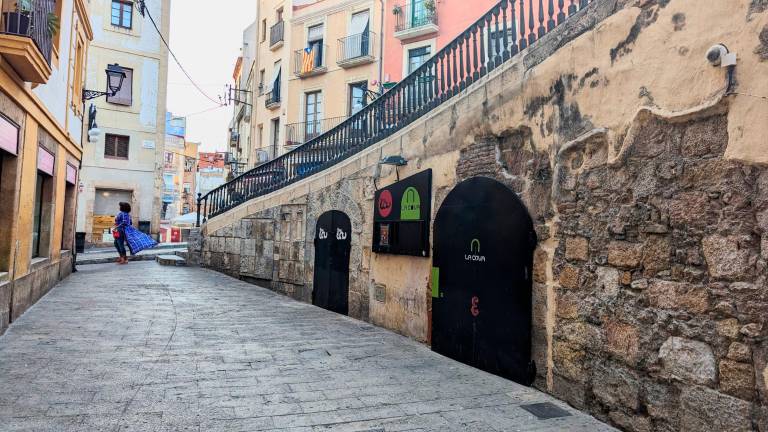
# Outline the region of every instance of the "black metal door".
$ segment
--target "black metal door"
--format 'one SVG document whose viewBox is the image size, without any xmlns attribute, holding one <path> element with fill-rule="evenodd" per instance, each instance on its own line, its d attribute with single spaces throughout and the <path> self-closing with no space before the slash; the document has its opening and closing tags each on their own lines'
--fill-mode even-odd
<svg viewBox="0 0 768 432">
<path fill-rule="evenodd" d="M 349 267 L 351 244 L 351 222 L 347 215 L 342 212 L 333 210 L 322 214 L 318 220 L 314 239 L 315 251 L 315 259 L 312 300 L 314 305 L 345 315 L 348 315 L 348 301 Z"/>
<path fill-rule="evenodd" d="M 524 205 L 513 191 L 491 178 L 475 177 L 460 183 L 446 198 L 437 214 L 434 226 L 434 239 L 432 279 L 433 310 L 432 315 L 432 349 L 448 357 L 529 386 L 535 375 L 535 367 L 531 361 L 531 339 L 532 293 L 531 270 L 536 238 L 531 219 Z"/>
</svg>

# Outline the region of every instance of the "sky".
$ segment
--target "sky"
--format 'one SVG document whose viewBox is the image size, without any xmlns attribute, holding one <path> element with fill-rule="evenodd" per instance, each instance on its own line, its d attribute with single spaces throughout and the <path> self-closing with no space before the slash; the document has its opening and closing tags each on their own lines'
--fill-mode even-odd
<svg viewBox="0 0 768 432">
<path fill-rule="evenodd" d="M 232 73 L 242 45 L 242 31 L 256 19 L 256 0 L 220 0 L 211 8 L 211 0 L 172 0 L 170 47 L 186 70 L 207 94 L 217 101 L 219 95 L 224 95 L 226 84 L 232 84 Z M 177 115 L 187 116 L 187 141 L 203 143 L 199 151 L 227 150 L 227 129 L 232 116 L 232 107 L 215 108 L 216 104 L 198 92 L 169 55 L 169 69 L 167 109 Z"/>
</svg>

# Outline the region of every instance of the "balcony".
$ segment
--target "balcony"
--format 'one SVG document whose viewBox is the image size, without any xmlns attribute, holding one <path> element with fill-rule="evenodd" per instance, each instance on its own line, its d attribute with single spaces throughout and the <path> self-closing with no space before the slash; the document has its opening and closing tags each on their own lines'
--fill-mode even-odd
<svg viewBox="0 0 768 432">
<path fill-rule="evenodd" d="M 395 6 L 396 14 L 396 24 L 394 36 L 401 40 L 411 39 L 424 36 L 435 33 L 439 31 L 437 16 L 437 11 L 435 7 L 435 0 L 410 0 L 403 4 Z"/>
<path fill-rule="evenodd" d="M 52 36 L 49 30 L 49 18 L 53 13 L 55 0 L 29 0 L 25 2 L 14 3 L 27 5 L 21 8 L 4 6 L 0 26 L 0 53 L 25 82 L 43 84 L 47 82 L 51 74 Z"/>
<path fill-rule="evenodd" d="M 279 89 L 276 88 L 266 93 L 265 104 L 265 108 L 272 110 L 279 108 L 281 104 L 281 97 L 280 93 L 281 93 Z"/>
<path fill-rule="evenodd" d="M 286 125 L 286 141 L 285 145 L 289 147 L 296 146 L 303 144 L 330 130 L 340 124 L 349 117 L 343 116 L 309 122 L 294 123 Z"/>
<path fill-rule="evenodd" d="M 326 58 L 327 46 L 325 45 L 315 45 L 310 49 L 304 49 L 295 51 L 294 56 L 294 74 L 300 78 L 305 78 L 320 74 L 327 72 Z"/>
<path fill-rule="evenodd" d="M 276 50 L 283 46 L 284 42 L 284 21 L 281 20 L 274 25 L 270 29 L 270 50 Z"/>
<path fill-rule="evenodd" d="M 353 35 L 339 39 L 337 58 L 337 64 L 343 68 L 349 68 L 364 64 L 368 64 L 375 61 L 375 34 L 372 32 L 360 33 L 362 34 Z"/>
</svg>

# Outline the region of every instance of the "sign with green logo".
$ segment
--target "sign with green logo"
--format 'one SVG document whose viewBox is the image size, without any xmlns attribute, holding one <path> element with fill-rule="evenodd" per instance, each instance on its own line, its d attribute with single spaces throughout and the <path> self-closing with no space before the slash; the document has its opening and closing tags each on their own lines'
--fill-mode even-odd
<svg viewBox="0 0 768 432">
<path fill-rule="evenodd" d="M 405 191 L 402 197 L 400 219 L 403 220 L 418 220 L 421 218 L 420 203 L 420 197 L 416 187 L 408 187 Z"/>
</svg>

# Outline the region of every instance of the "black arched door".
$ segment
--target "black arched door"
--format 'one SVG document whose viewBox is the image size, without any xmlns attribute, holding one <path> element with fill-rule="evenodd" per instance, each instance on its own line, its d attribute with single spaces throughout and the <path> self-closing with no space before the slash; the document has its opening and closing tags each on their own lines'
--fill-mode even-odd
<svg viewBox="0 0 768 432">
<path fill-rule="evenodd" d="M 348 300 L 349 268 L 351 244 L 351 223 L 347 215 L 342 212 L 333 210 L 322 214 L 317 221 L 314 240 L 315 252 L 315 260 L 312 299 L 314 305 L 342 314 L 348 315 Z"/>
<path fill-rule="evenodd" d="M 529 386 L 535 377 L 535 367 L 531 361 L 532 282 L 531 273 L 536 237 L 531 219 L 524 205 L 515 193 L 506 186 L 490 178 L 476 177 L 460 183 L 446 198 L 437 214 L 434 226 L 434 248 L 432 276 L 433 311 L 432 316 L 432 349 L 448 357 Z"/>
</svg>

